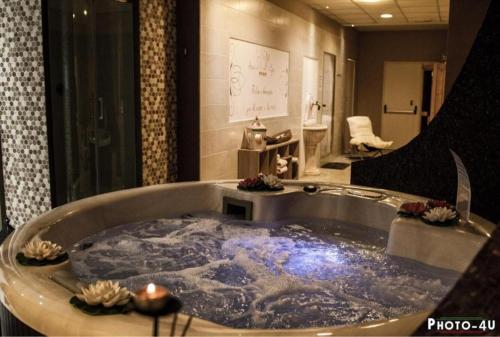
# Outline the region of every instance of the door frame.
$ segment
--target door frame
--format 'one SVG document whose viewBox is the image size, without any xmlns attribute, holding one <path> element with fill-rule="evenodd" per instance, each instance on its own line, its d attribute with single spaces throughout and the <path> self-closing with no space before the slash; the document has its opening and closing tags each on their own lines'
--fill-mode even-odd
<svg viewBox="0 0 500 337">
<path fill-rule="evenodd" d="M 58 192 L 59 186 L 57 182 L 56 161 L 56 157 L 55 152 L 58 150 L 55 143 L 54 138 L 56 134 L 52 122 L 53 118 L 52 109 L 50 63 L 49 31 L 48 26 L 49 22 L 48 15 L 48 2 L 51 0 L 41 0 L 42 10 L 42 24 L 44 75 L 45 89 L 45 101 L 49 164 L 51 204 L 53 208 L 61 205 L 65 203 L 58 200 Z M 135 143 L 136 186 L 141 187 L 143 183 L 142 174 L 142 136 L 141 113 L 141 96 L 140 41 L 140 25 L 139 0 L 131 0 L 133 11 L 133 34 L 134 44 L 133 48 L 134 60 L 134 91 L 135 105 L 134 109 L 135 131 Z"/>
<path fill-rule="evenodd" d="M 345 90 L 344 88 L 343 101 L 341 102 L 344 112 L 344 116 L 341 129 L 343 133 L 342 137 L 341 154 L 352 154 L 352 148 L 350 144 L 350 130 L 347 122 L 347 118 L 355 115 L 357 108 L 357 88 L 356 84 L 357 78 L 357 60 L 351 58 L 347 58 L 344 64 L 345 69 L 343 77 L 344 79 L 348 76 L 347 72 L 348 64 L 351 64 L 352 70 L 351 85 L 349 89 L 351 94 L 349 103 L 346 99 Z M 346 109 L 348 102 L 349 104 L 349 110 Z M 346 113 L 350 110 L 350 114 Z"/>
<path fill-rule="evenodd" d="M 177 63 L 177 158 L 178 174 L 177 181 L 195 181 L 200 180 L 200 0 L 184 0 L 176 2 L 176 11 Z"/>
<path fill-rule="evenodd" d="M 6 237 L 8 230 L 8 223 L 6 211 L 5 194 L 5 190 L 3 170 L 3 158 L 1 136 L 0 132 L 0 245 L 2 242 L 5 235 Z"/>
<path fill-rule="evenodd" d="M 332 71 L 333 83 L 331 111 L 330 140 L 330 153 L 322 157 L 321 148 L 320 149 L 320 160 L 328 157 L 333 154 L 334 146 L 334 137 L 335 121 L 334 119 L 336 111 L 335 107 L 336 91 L 337 77 L 336 79 L 337 63 L 337 55 L 331 52 L 323 51 L 323 61 L 322 59 L 323 64 L 321 77 L 322 79 L 321 89 L 322 93 L 321 92 L 322 109 L 324 108 L 325 86 L 324 87 L 325 81 L 325 57 L 326 55 L 330 56 L 333 60 L 333 67 Z"/>
</svg>

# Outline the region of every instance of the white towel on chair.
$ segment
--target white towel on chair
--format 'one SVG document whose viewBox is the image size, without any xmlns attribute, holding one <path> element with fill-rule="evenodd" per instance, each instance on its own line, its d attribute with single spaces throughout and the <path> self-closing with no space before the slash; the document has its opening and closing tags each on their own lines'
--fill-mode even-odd
<svg viewBox="0 0 500 337">
<path fill-rule="evenodd" d="M 371 147 L 379 149 L 386 149 L 390 147 L 393 143 L 393 141 L 383 141 L 380 137 L 373 135 L 371 136 L 360 136 L 351 139 L 350 144 L 353 145 L 358 146 L 358 149 L 361 145 L 365 144 Z"/>
<path fill-rule="evenodd" d="M 362 145 L 366 145 L 378 149 L 386 149 L 390 147 L 393 143 L 393 141 L 383 141 L 380 137 L 376 136 L 373 132 L 372 124 L 370 118 L 366 116 L 355 116 L 347 118 L 349 126 L 351 137 L 350 144 L 358 147 L 358 150 L 365 151 L 369 151 Z"/>
<path fill-rule="evenodd" d="M 392 145 L 393 141 L 387 142 L 376 136 L 363 136 L 365 137 L 360 137 L 352 138 L 350 142 L 352 144 L 350 145 L 355 145 L 359 147 L 360 145 L 365 144 L 371 147 L 373 147 L 379 149 L 386 149 L 388 148 Z"/>
</svg>

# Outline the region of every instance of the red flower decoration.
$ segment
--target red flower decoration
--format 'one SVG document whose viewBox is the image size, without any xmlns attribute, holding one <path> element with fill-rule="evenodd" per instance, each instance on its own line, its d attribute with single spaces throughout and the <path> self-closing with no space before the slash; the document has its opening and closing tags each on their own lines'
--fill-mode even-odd
<svg viewBox="0 0 500 337">
<path fill-rule="evenodd" d="M 412 203 L 405 203 L 401 205 L 400 210 L 401 212 L 418 216 L 422 215 L 426 210 L 427 212 L 427 205 L 421 202 L 414 202 Z"/>
<path fill-rule="evenodd" d="M 429 200 L 427 203 L 427 207 L 430 209 L 439 207 L 446 208 L 452 208 L 452 204 L 451 206 L 447 201 L 441 200 Z"/>
<path fill-rule="evenodd" d="M 248 178 L 239 182 L 238 187 L 239 188 L 245 190 L 262 190 L 266 187 L 264 183 L 260 177 L 255 177 L 257 178 Z"/>
</svg>

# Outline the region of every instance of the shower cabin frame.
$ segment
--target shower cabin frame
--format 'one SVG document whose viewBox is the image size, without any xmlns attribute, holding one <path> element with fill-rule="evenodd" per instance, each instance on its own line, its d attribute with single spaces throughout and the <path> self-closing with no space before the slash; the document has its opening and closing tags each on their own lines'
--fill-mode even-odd
<svg viewBox="0 0 500 337">
<path fill-rule="evenodd" d="M 0 245 L 3 241 L 11 231 L 11 228 L 9 228 L 9 221 L 6 214 L 5 191 L 4 179 L 3 172 L 3 159 L 2 146 L 0 146 Z M 0 135 L 0 145 L 1 143 L 1 133 Z"/>
<path fill-rule="evenodd" d="M 55 145 L 55 135 L 57 134 L 52 122 L 53 118 L 53 104 L 51 94 L 51 81 L 50 50 L 49 43 L 50 39 L 49 20 L 49 0 L 41 0 L 42 8 L 43 57 L 44 58 L 45 88 L 47 127 L 49 155 L 49 162 L 51 201 L 52 207 L 56 207 L 66 203 L 59 198 L 60 193 L 63 193 L 59 181 L 66 179 L 61 171 L 56 168 L 56 158 L 61 156 L 61 148 Z M 134 95 L 134 107 L 133 112 L 134 116 L 135 148 L 135 184 L 137 187 L 142 186 L 142 143 L 141 110 L 141 91 L 140 58 L 140 36 L 139 13 L 139 0 L 128 0 L 132 5 L 133 51 L 134 64 L 133 68 L 134 74 L 133 89 Z"/>
<path fill-rule="evenodd" d="M 325 140 L 320 144 L 320 161 L 322 165 L 324 161 L 328 162 L 331 161 L 333 155 L 340 155 L 335 152 L 334 142 L 335 130 L 337 126 L 335 122 L 336 110 L 336 102 L 337 94 L 336 96 L 337 80 L 337 55 L 331 52 L 323 51 L 322 59 L 321 90 L 321 96 L 322 108 L 320 112 L 323 116 L 322 122 L 324 125 L 325 122 L 323 113 L 327 107 L 325 103 L 327 96 L 331 99 L 330 116 L 331 121 L 330 121 L 327 132 L 328 132 L 327 137 L 328 143 L 329 151 L 326 155 L 323 152 L 322 144 Z M 330 58 L 332 62 L 331 77 L 332 83 L 331 92 L 326 90 L 325 86 L 326 84 L 326 80 L 327 58 Z"/>
</svg>

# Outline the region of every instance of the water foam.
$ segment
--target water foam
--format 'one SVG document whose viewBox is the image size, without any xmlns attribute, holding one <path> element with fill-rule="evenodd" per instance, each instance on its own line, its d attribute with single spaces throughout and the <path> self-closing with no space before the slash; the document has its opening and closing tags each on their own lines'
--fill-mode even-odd
<svg viewBox="0 0 500 337">
<path fill-rule="evenodd" d="M 289 220 L 268 224 L 240 221 L 216 214 L 198 214 L 172 219 L 162 219 L 119 226 L 93 235 L 76 244 L 70 254 L 73 270 L 80 279 L 90 282 L 100 279 L 114 279 L 130 289 L 137 289 L 150 282 L 164 285 L 183 300 L 185 313 L 235 328 L 301 328 L 346 325 L 381 319 L 389 319 L 404 314 L 430 309 L 445 295 L 459 276 L 455 273 L 430 267 L 405 259 L 385 256 L 386 233 L 368 227 L 331 221 Z"/>
</svg>

